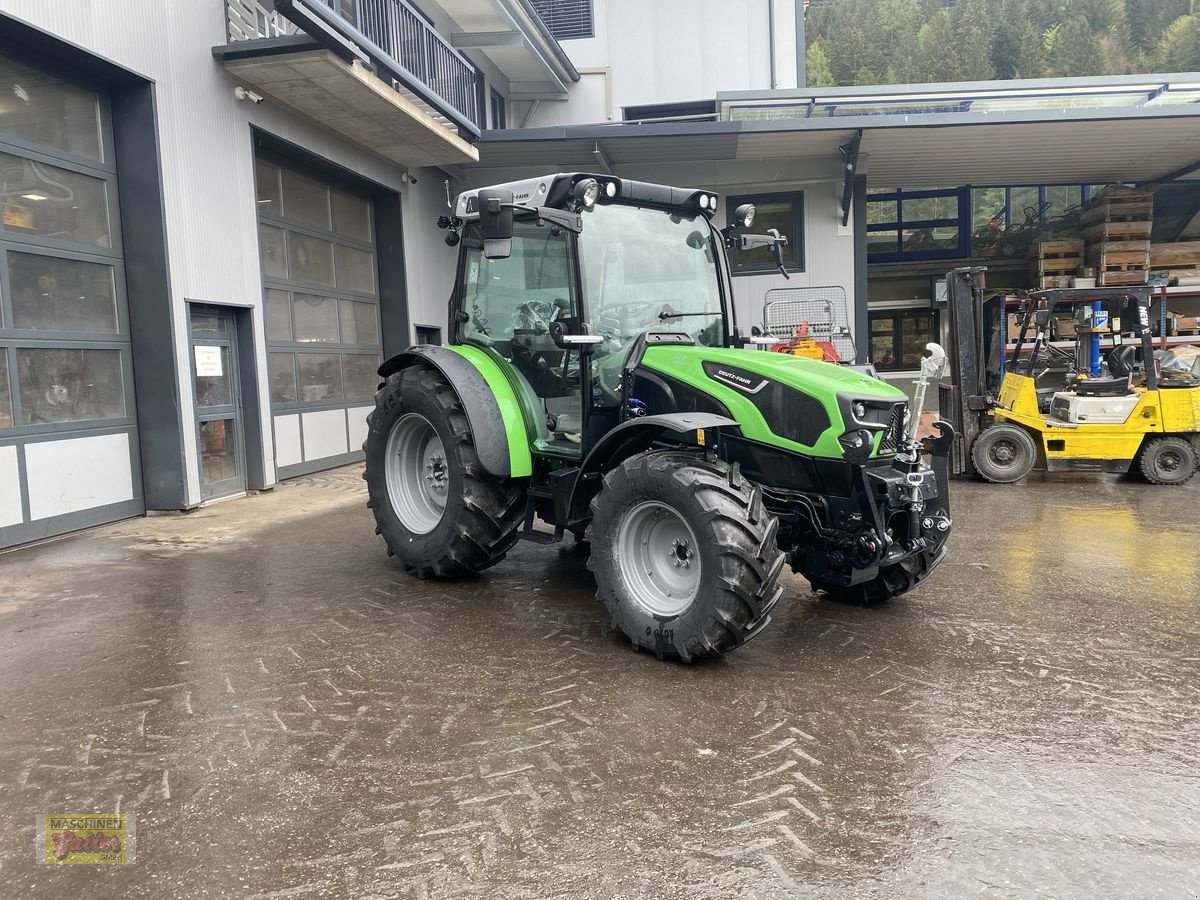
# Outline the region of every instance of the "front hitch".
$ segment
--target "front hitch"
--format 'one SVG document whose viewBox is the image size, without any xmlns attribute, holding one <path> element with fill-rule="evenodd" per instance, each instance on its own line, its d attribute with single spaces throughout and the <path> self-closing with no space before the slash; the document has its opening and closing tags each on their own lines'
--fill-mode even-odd
<svg viewBox="0 0 1200 900">
<path fill-rule="evenodd" d="M 934 472 L 937 489 L 937 498 L 931 506 L 948 518 L 950 511 L 950 476 L 951 456 L 955 439 L 955 430 L 951 424 L 943 420 L 933 422 L 934 428 L 940 433 L 935 436 L 926 437 L 923 448 L 931 455 L 931 466 Z"/>
</svg>

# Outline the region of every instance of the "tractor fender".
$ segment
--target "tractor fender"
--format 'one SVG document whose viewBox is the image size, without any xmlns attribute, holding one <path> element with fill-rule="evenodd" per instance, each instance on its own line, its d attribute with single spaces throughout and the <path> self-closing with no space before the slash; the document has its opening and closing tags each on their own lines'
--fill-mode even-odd
<svg viewBox="0 0 1200 900">
<path fill-rule="evenodd" d="M 532 463 L 523 415 L 515 393 L 499 367 L 481 351 L 468 355 L 453 348 L 430 345 L 417 345 L 391 357 L 380 366 L 378 374 L 384 379 L 413 365 L 424 364 L 437 369 L 453 387 L 462 405 L 475 440 L 475 448 L 481 463 L 488 473 L 497 477 L 525 477 L 532 473 Z M 505 435 L 508 440 L 496 440 L 499 435 Z"/>
<path fill-rule="evenodd" d="M 584 459 L 572 490 L 570 506 L 572 520 L 587 515 L 587 506 L 599 483 L 598 477 L 623 460 L 646 450 L 666 432 L 683 435 L 702 429 L 714 429 L 739 425 L 734 419 L 712 413 L 698 412 L 682 412 L 647 416 L 631 419 L 614 428 L 601 438 Z"/>
</svg>

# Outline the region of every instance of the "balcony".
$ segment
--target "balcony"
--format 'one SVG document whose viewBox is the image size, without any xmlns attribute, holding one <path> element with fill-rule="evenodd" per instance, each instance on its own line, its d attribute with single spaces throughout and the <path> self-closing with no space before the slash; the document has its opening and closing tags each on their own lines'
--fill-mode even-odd
<svg viewBox="0 0 1200 900">
<path fill-rule="evenodd" d="M 479 77 L 474 66 L 404 0 L 225 0 L 228 43 L 213 50 L 236 80 L 404 166 L 451 165 L 478 161 L 478 155 L 471 143 L 480 133 Z"/>
</svg>

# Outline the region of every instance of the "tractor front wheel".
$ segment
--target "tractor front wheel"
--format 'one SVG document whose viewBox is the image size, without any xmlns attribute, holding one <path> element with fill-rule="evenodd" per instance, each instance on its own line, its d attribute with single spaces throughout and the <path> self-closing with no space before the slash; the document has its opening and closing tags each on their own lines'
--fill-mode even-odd
<svg viewBox="0 0 1200 900">
<path fill-rule="evenodd" d="M 971 457 L 975 468 L 984 479 L 993 483 L 1013 483 L 1027 476 L 1036 462 L 1037 450 L 1033 440 L 1025 429 L 1012 424 L 997 424 L 985 429 L 976 439 L 971 449 Z"/>
<path fill-rule="evenodd" d="M 1196 472 L 1198 463 L 1196 451 L 1191 442 L 1183 438 L 1169 436 L 1149 440 L 1145 443 L 1136 460 L 1136 465 L 1142 476 L 1149 482 L 1159 485 L 1181 485 L 1189 481 Z"/>
<path fill-rule="evenodd" d="M 760 488 L 743 478 L 737 468 L 682 452 L 650 452 L 631 457 L 605 475 L 603 488 L 592 502 L 589 567 L 596 577 L 598 596 L 611 614 L 614 626 L 628 636 L 635 646 L 653 651 L 660 657 L 689 661 L 730 651 L 755 635 L 770 622 L 769 612 L 782 593 L 777 581 L 785 559 L 776 542 L 778 522 L 763 506 Z"/>
<path fill-rule="evenodd" d="M 438 370 L 414 365 L 390 377 L 377 394 L 365 444 L 368 503 L 390 554 L 399 558 L 406 570 L 422 578 L 433 576 L 452 577 L 479 572 L 501 560 L 518 539 L 517 530 L 522 518 L 524 493 L 512 480 L 489 475 L 479 461 L 471 428 L 455 390 Z"/>
</svg>

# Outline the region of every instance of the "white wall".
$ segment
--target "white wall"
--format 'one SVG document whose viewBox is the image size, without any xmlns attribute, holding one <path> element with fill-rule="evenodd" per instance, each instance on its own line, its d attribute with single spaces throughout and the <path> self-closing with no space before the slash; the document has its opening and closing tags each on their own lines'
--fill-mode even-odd
<svg viewBox="0 0 1200 900">
<path fill-rule="evenodd" d="M 720 91 L 770 89 L 769 0 L 594 0 L 594 38 L 563 40 L 562 47 L 578 69 L 608 69 L 608 74 L 584 74 L 582 83 L 573 87 L 568 101 L 543 101 L 530 118 L 527 127 L 603 122 L 611 115 L 620 121 L 624 106 L 711 99 Z M 776 87 L 796 87 L 795 0 L 775 0 Z M 603 79 L 611 79 L 612 110 L 605 109 Z M 513 124 L 520 125 L 529 104 L 514 104 Z"/>
<path fill-rule="evenodd" d="M 407 188 L 403 198 L 403 212 L 410 325 L 424 325 L 441 327 L 444 341 L 447 337 L 447 306 L 453 285 L 458 250 L 445 245 L 444 239 L 446 232 L 436 228 L 435 222 L 439 216 L 452 214 L 446 204 L 445 173 L 433 168 L 423 168 L 411 172 L 417 182 Z M 452 198 L 463 189 L 463 183 L 455 179 L 450 186 Z"/>
<path fill-rule="evenodd" d="M 219 0 L 190 0 L 170 3 L 149 0 L 0 0 L 0 10 L 134 71 L 155 82 L 175 332 L 175 353 L 180 365 L 180 426 L 186 437 L 194 434 L 186 301 L 253 307 L 263 435 L 272 434 L 261 304 L 262 293 L 255 205 L 251 125 L 279 136 L 368 179 L 399 190 L 402 169 L 269 101 L 260 105 L 235 100 L 234 83 L 211 53 L 212 46 L 225 43 L 225 4 Z M 195 439 L 184 439 L 189 504 L 201 501 Z M 275 469 L 273 447 L 264 447 L 264 466 L 271 479 Z"/>
</svg>

